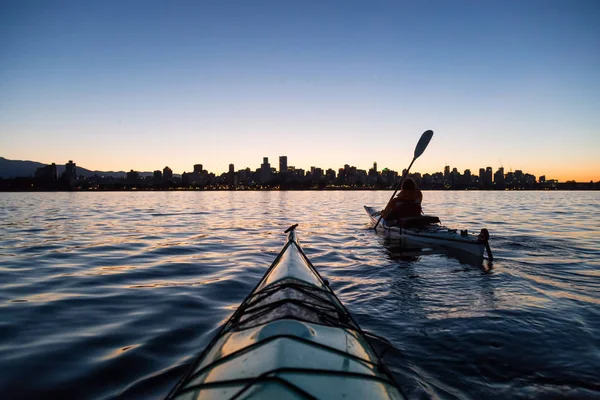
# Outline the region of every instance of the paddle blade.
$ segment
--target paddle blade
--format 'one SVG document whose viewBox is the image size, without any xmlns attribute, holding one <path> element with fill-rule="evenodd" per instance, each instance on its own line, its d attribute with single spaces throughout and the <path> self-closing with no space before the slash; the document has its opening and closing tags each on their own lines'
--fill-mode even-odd
<svg viewBox="0 0 600 400">
<path fill-rule="evenodd" d="M 433 131 L 431 130 L 426 130 L 422 135 L 415 149 L 414 154 L 414 159 L 415 159 L 421 156 L 427 147 L 433 135 Z"/>
</svg>

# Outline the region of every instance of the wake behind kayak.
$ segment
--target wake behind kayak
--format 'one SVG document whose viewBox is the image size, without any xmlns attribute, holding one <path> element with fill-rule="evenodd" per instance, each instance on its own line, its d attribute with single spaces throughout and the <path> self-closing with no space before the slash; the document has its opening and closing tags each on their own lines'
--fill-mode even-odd
<svg viewBox="0 0 600 400">
<path fill-rule="evenodd" d="M 297 240 L 294 225 L 288 229 L 288 241 L 258 284 L 194 363 L 192 367 L 166 398 L 171 399 L 247 399 L 251 398 L 400 399 L 405 397 L 389 372 L 367 340 L 364 333 L 316 270 L 303 251 Z"/>
</svg>

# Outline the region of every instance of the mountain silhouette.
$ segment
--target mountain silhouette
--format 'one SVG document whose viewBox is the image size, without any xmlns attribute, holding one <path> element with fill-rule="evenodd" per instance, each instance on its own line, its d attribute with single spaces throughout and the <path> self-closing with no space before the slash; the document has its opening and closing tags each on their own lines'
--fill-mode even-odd
<svg viewBox="0 0 600 400">
<path fill-rule="evenodd" d="M 48 164 L 32 161 L 10 160 L 0 156 L 0 178 L 6 179 L 20 177 L 33 177 L 36 169 L 48 165 Z M 91 177 L 95 175 L 101 176 L 120 177 L 126 177 L 126 171 L 105 171 L 89 170 L 78 165 L 76 171 L 78 176 Z M 57 164 L 57 170 L 59 177 L 65 170 L 65 164 Z M 153 172 L 139 172 L 140 176 L 151 176 Z"/>
</svg>

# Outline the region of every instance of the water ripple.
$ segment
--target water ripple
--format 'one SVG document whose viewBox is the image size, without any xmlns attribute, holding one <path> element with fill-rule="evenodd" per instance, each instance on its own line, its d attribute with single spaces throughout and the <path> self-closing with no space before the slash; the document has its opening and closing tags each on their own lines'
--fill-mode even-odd
<svg viewBox="0 0 600 400">
<path fill-rule="evenodd" d="M 477 231 L 484 226 L 490 228 L 496 261 L 491 264 L 429 249 L 400 247 L 369 230 L 363 204 L 385 204 L 390 192 L 322 192 L 204 192 L 0 194 L 0 380 L 0 392 L 12 398 L 154 398 L 164 396 L 184 372 L 187 364 L 198 354 L 262 276 L 284 243 L 283 230 L 293 223 L 300 223 L 299 236 L 308 256 L 363 327 L 390 340 L 394 345 L 385 358 L 411 397 L 469 398 L 600 398 L 600 296 L 600 192 L 425 192 L 425 211 L 439 215 L 446 225 Z"/>
</svg>

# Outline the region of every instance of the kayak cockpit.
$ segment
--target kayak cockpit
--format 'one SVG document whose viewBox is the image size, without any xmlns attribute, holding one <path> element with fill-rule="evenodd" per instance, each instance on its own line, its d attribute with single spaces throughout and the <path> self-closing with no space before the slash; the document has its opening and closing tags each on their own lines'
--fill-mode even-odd
<svg viewBox="0 0 600 400">
<path fill-rule="evenodd" d="M 387 226 L 397 226 L 403 228 L 401 229 L 420 228 L 441 223 L 440 219 L 436 216 L 424 215 L 408 217 L 397 219 L 399 220 L 386 221 Z"/>
</svg>

